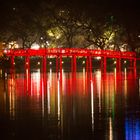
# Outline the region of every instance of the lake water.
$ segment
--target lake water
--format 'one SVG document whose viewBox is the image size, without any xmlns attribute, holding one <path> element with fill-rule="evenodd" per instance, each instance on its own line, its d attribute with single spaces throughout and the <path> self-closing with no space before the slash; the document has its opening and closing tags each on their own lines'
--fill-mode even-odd
<svg viewBox="0 0 140 140">
<path fill-rule="evenodd" d="M 93 72 L 87 72 L 84 68 L 77 72 L 67 72 L 63 71 L 59 73 L 54 72 L 51 68 L 47 73 L 41 73 L 40 69 L 36 69 L 30 73 L 27 69 L 25 73 L 14 72 L 5 74 L 5 79 L 1 77 L 0 80 L 0 139 L 3 140 L 43 140 L 93 140 L 140 140 L 140 82 L 139 75 L 135 77 L 134 73 L 125 69 L 120 73 L 116 73 L 116 69 L 103 75 L 98 69 Z M 2 75 L 2 71 L 0 71 L 0 75 Z"/>
</svg>

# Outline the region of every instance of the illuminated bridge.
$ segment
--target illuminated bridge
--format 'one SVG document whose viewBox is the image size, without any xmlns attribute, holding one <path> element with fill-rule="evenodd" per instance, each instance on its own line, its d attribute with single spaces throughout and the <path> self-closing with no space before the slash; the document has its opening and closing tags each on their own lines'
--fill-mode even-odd
<svg viewBox="0 0 140 140">
<path fill-rule="evenodd" d="M 117 70 L 120 70 L 121 68 L 121 60 L 124 59 L 129 60 L 130 62 L 131 67 L 136 68 L 136 53 L 134 52 L 126 51 L 126 52 L 107 50 L 97 50 L 89 49 L 71 48 L 51 48 L 47 49 L 43 48 L 41 48 L 36 50 L 34 49 L 14 49 L 4 50 L 3 53 L 7 56 L 11 58 L 11 63 L 14 67 L 14 58 L 18 56 L 22 56 L 25 57 L 25 66 L 27 69 L 30 65 L 30 57 L 33 56 L 41 56 L 43 60 L 43 64 L 45 71 L 47 61 L 47 57 L 55 57 L 56 59 L 56 65 L 59 66 L 60 70 L 62 67 L 62 58 L 66 56 L 71 58 L 73 70 L 77 69 L 76 68 L 76 58 L 81 56 L 82 57 L 86 57 L 88 67 L 91 68 L 92 68 L 92 58 L 96 57 L 100 57 L 101 59 L 101 68 L 104 70 L 106 70 L 106 62 L 107 58 L 115 58 L 116 60 L 116 66 Z"/>
</svg>

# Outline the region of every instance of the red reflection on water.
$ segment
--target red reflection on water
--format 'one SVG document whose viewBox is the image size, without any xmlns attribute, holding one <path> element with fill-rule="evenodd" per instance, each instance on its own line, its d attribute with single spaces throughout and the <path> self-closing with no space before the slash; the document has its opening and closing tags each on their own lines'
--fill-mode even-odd
<svg viewBox="0 0 140 140">
<path fill-rule="evenodd" d="M 100 94 L 112 92 L 118 93 L 122 93 L 120 91 L 123 85 L 124 87 L 125 85 L 125 90 L 129 87 L 129 91 L 134 89 L 133 88 L 133 84 L 132 84 L 134 81 L 128 79 L 135 79 L 134 74 L 134 73 L 130 71 L 131 72 L 124 71 L 124 73 L 117 73 L 116 70 L 112 73 L 108 73 L 106 77 L 102 76 L 102 72 L 101 71 L 97 71 L 93 74 L 90 69 L 90 71 L 85 71 L 85 68 L 83 68 L 83 71 L 78 73 L 75 70 L 71 73 L 67 73 L 67 74 L 63 72 L 63 69 L 60 69 L 60 73 L 59 71 L 58 76 L 54 77 L 54 74 L 51 69 L 48 74 L 45 72 L 41 73 L 41 71 L 39 70 L 31 74 L 30 69 L 26 69 L 25 76 L 18 74 L 16 74 L 12 73 L 10 79 L 8 79 L 8 91 L 14 90 L 10 88 L 12 87 L 17 92 L 15 93 L 20 93 L 24 91 L 25 94 L 31 95 L 35 94 L 39 95 L 46 94 L 48 90 L 53 91 L 57 85 L 59 83 L 55 82 L 59 80 L 60 84 L 60 91 L 66 92 L 69 94 L 73 93 L 74 94 L 80 93 L 81 94 L 87 94 L 90 90 L 90 83 L 91 79 L 93 81 L 94 89 L 94 94 Z M 56 72 L 55 75 L 57 75 Z"/>
<path fill-rule="evenodd" d="M 117 72 L 116 68 L 113 72 L 107 73 L 105 77 L 102 72 L 103 71 L 97 70 L 93 73 L 91 68 L 87 70 L 88 69 L 83 68 L 83 70 L 79 72 L 74 71 L 72 72 L 65 72 L 60 68 L 58 73 L 54 72 L 50 68 L 47 73 L 44 70 L 42 71 L 39 69 L 31 73 L 29 68 L 27 68 L 24 74 L 19 74 L 15 73 L 11 73 L 7 80 L 7 87 L 6 89 L 8 93 L 8 100 L 9 112 L 11 119 L 18 118 L 18 113 L 24 114 L 29 113 L 31 116 L 31 118 L 36 117 L 41 118 L 45 122 L 47 118 L 48 120 L 46 121 L 55 120 L 55 124 L 51 124 L 56 128 L 60 127 L 59 131 L 66 135 L 71 135 L 72 133 L 84 131 L 85 132 L 92 129 L 92 133 L 96 133 L 99 129 L 105 131 L 102 136 L 106 135 L 107 139 L 114 139 L 114 120 L 118 121 L 117 114 L 124 112 L 129 103 L 133 103 L 132 98 L 135 94 L 136 84 L 134 73 L 125 69 L 123 72 Z M 83 129 L 80 131 L 79 126 Z M 8 102 L 5 99 L 4 102 Z M 129 96 L 131 99 L 128 100 Z M 46 125 L 45 123 L 42 125 Z"/>
</svg>

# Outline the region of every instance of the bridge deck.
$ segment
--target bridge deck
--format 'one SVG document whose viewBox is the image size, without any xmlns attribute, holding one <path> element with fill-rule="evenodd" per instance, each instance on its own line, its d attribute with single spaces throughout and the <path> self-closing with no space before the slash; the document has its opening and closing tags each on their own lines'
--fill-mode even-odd
<svg viewBox="0 0 140 140">
<path fill-rule="evenodd" d="M 119 58 L 132 59 L 136 58 L 136 54 L 137 53 L 128 51 L 124 52 L 117 51 L 105 50 L 99 50 L 87 49 L 71 48 L 72 49 L 66 48 L 51 48 L 47 49 L 41 48 L 43 49 L 34 50 L 36 49 L 16 49 L 4 50 L 3 52 L 8 56 L 75 56 L 73 55 L 80 56 L 87 56 L 100 57 L 98 56 L 102 57 L 115 58 Z"/>
</svg>

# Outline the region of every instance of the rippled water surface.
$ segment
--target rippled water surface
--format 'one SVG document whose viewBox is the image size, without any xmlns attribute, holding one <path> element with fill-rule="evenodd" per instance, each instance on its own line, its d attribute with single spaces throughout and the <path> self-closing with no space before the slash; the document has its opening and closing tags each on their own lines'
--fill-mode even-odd
<svg viewBox="0 0 140 140">
<path fill-rule="evenodd" d="M 122 73 L 116 73 L 116 69 L 103 75 L 99 69 L 93 72 L 88 72 L 84 69 L 78 72 L 67 72 L 63 71 L 59 73 L 53 72 L 51 68 L 48 73 L 41 73 L 39 68 L 32 72 L 27 71 L 23 73 L 12 72 L 11 74 L 5 74 L 5 79 L 0 77 L 0 140 L 20 140 L 22 139 L 27 140 L 91 140 L 140 140 L 140 81 L 139 77 L 135 78 L 133 72 L 129 72 L 125 69 Z"/>
</svg>

